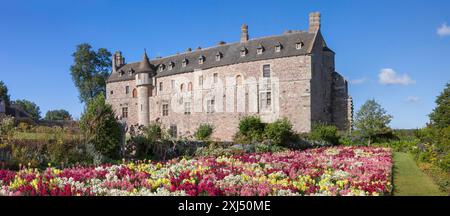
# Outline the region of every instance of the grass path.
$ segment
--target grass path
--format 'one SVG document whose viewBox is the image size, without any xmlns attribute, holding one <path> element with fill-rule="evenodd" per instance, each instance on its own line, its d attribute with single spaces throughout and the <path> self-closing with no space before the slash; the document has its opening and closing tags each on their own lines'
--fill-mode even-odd
<svg viewBox="0 0 450 216">
<path fill-rule="evenodd" d="M 394 196 L 443 196 L 447 195 L 444 192 L 440 191 L 438 186 L 432 181 L 432 179 L 420 170 L 413 159 L 412 155 L 406 153 L 394 152 Z"/>
</svg>

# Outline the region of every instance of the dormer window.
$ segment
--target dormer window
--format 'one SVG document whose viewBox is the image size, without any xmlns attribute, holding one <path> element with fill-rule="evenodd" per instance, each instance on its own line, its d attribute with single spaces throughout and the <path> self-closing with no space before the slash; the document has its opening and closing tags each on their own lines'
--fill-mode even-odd
<svg viewBox="0 0 450 216">
<path fill-rule="evenodd" d="M 275 46 L 275 52 L 280 52 L 282 48 L 282 46 L 280 42 L 278 42 Z"/>
<path fill-rule="evenodd" d="M 131 69 L 129 71 L 128 69 L 128 74 L 130 77 L 133 73 L 133 70 Z"/>
<path fill-rule="evenodd" d="M 188 63 L 188 60 L 187 59 L 183 59 L 182 63 L 182 67 L 186 67 Z"/>
<path fill-rule="evenodd" d="M 159 72 L 161 72 L 165 69 L 165 65 L 164 64 L 160 64 L 162 65 L 159 65 Z"/>
<path fill-rule="evenodd" d="M 221 52 L 217 52 L 215 57 L 216 61 L 220 61 L 223 56 Z"/>
<path fill-rule="evenodd" d="M 297 50 L 301 49 L 304 45 L 304 43 L 302 42 L 297 42 L 296 44 L 296 48 Z"/>
<path fill-rule="evenodd" d="M 263 48 L 262 44 L 259 44 L 257 48 L 257 54 L 262 54 L 264 51 L 264 46 Z"/>
<path fill-rule="evenodd" d="M 198 64 L 203 64 L 205 60 L 205 56 L 201 55 L 198 59 Z"/>
<path fill-rule="evenodd" d="M 168 70 L 172 70 L 175 64 L 173 63 L 175 62 L 170 62 L 168 66 Z"/>
<path fill-rule="evenodd" d="M 247 48 L 243 47 L 240 49 L 240 56 L 242 57 L 246 56 L 247 52 L 248 52 Z"/>
<path fill-rule="evenodd" d="M 124 73 L 122 70 L 119 72 L 119 77 L 122 77 Z"/>
</svg>

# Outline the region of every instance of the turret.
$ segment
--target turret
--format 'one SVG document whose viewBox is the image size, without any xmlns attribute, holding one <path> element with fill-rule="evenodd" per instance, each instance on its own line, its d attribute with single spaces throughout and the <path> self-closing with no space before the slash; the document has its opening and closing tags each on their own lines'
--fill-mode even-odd
<svg viewBox="0 0 450 216">
<path fill-rule="evenodd" d="M 136 72 L 135 78 L 137 90 L 138 108 L 138 124 L 146 126 L 149 122 L 149 92 L 151 89 L 152 79 L 156 73 L 149 61 L 146 51 L 145 51 L 142 59 Z"/>
</svg>

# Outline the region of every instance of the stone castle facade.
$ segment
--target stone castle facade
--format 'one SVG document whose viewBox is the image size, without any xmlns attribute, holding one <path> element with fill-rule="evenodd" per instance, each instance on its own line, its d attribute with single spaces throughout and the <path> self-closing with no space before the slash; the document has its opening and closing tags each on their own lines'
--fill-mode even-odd
<svg viewBox="0 0 450 216">
<path fill-rule="evenodd" d="M 296 132 L 310 132 L 313 122 L 322 122 L 336 125 L 341 130 L 350 130 L 352 123 L 352 100 L 348 93 L 347 81 L 335 69 L 335 54 L 326 44 L 320 30 L 320 13 L 310 13 L 308 31 L 288 31 L 281 35 L 253 39 L 249 39 L 248 27 L 243 24 L 239 42 L 228 44 L 221 42 L 216 46 L 204 49 L 200 48 L 171 56 L 149 60 L 146 51 L 141 62 L 127 63 L 119 50 L 113 56 L 112 72 L 107 82 L 107 103 L 111 104 L 118 117 L 129 125 L 147 125 L 152 122 L 159 122 L 177 136 L 192 136 L 200 124 L 208 123 L 214 126 L 213 138 L 229 142 L 238 129 L 239 120 L 244 116 L 257 115 L 265 122 L 271 122 L 284 117 L 289 118 Z"/>
</svg>

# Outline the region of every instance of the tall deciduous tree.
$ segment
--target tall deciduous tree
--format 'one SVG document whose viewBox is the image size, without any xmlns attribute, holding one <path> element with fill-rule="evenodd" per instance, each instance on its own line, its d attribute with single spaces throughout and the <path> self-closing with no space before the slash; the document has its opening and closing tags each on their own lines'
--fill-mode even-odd
<svg viewBox="0 0 450 216">
<path fill-rule="evenodd" d="M 97 95 L 100 94 L 105 94 L 106 88 L 106 80 L 109 75 L 109 71 L 111 70 L 111 54 L 106 48 L 101 48 L 96 51 L 94 51 L 90 45 L 86 43 L 78 45 L 76 51 L 72 55 L 74 59 L 74 62 L 70 69 L 71 71 L 72 78 L 75 84 L 79 91 L 79 98 L 81 102 L 87 103 Z"/>
<path fill-rule="evenodd" d="M 18 106 L 20 107 L 26 112 L 35 120 L 39 120 L 41 117 L 41 112 L 39 106 L 35 104 L 35 103 L 28 100 L 22 99 L 24 100 L 17 100 L 13 101 L 13 104 Z"/>
<path fill-rule="evenodd" d="M 61 109 L 59 110 L 51 110 L 47 111 L 47 112 L 44 118 L 46 120 L 54 121 L 57 120 L 72 120 L 72 117 L 68 111 Z"/>
<path fill-rule="evenodd" d="M 446 83 L 446 87 L 443 91 L 437 98 L 435 102 L 436 102 L 437 106 L 429 116 L 431 121 L 432 121 L 433 126 L 437 127 L 438 128 L 444 128 L 450 125 L 450 83 Z"/>
<path fill-rule="evenodd" d="M 389 129 L 388 125 L 392 119 L 391 115 L 387 114 L 386 110 L 382 108 L 380 104 L 379 104 L 374 100 L 368 100 L 362 105 L 360 109 L 356 114 L 355 120 L 355 124 L 356 128 L 360 130 L 363 136 L 368 139 L 368 146 L 371 142 L 375 136 L 384 132 Z"/>
<path fill-rule="evenodd" d="M 0 100 L 4 102 L 6 106 L 10 104 L 10 97 L 8 93 L 8 89 L 6 85 L 5 85 L 3 81 L 0 80 Z"/>
</svg>

